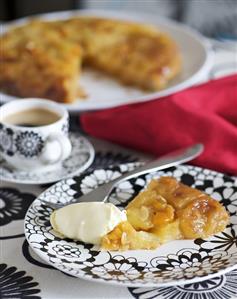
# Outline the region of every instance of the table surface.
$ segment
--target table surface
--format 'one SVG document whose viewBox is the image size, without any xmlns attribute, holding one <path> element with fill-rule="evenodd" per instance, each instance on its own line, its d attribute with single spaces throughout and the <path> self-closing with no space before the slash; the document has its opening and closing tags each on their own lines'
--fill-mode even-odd
<svg viewBox="0 0 237 299">
<path fill-rule="evenodd" d="M 166 299 L 172 298 L 179 299 L 226 299 L 237 298 L 237 269 L 231 272 L 221 276 L 201 282 L 182 286 L 149 288 L 134 288 L 118 287 L 86 281 L 77 278 L 71 277 L 53 268 L 40 259 L 30 248 L 25 238 L 23 227 L 24 216 L 29 206 L 38 194 L 47 188 L 47 186 L 31 186 L 6 183 L 1 181 L 0 192 L 0 298 L 58 298 L 130 298 L 149 299 L 153 298 Z M 101 140 L 97 140 L 88 136 L 95 148 L 96 154 L 95 160 L 91 168 L 102 168 L 110 164 L 116 163 L 129 162 L 138 160 L 145 161 L 152 158 L 141 153 L 135 152 Z M 209 74 L 209 79 L 215 78 L 235 72 L 237 72 L 237 51 L 233 50 L 228 50 L 219 45 L 214 50 L 214 64 Z M 20 205 L 20 210 L 16 213 L 11 212 L 11 205 L 16 199 Z M 75 121 L 72 124 L 72 130 L 80 130 Z"/>
</svg>

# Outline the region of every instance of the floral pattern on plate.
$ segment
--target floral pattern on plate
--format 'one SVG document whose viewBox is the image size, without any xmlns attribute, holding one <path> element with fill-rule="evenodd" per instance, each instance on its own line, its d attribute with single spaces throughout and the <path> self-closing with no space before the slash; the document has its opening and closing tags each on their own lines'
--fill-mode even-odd
<svg viewBox="0 0 237 299">
<path fill-rule="evenodd" d="M 237 243 L 232 241 L 232 246 L 220 247 L 216 240 L 220 240 L 226 244 L 225 238 L 235 239 L 237 225 L 231 222 L 224 232 L 205 240 L 180 240 L 165 244 L 156 250 L 146 251 L 141 250 L 118 252 L 100 251 L 98 247 L 67 239 L 60 239 L 52 229 L 49 222 L 51 210 L 43 205 L 41 199 L 57 202 L 72 202 L 82 194 L 87 193 L 111 179 L 137 166 L 136 164 L 131 163 L 123 165 L 96 170 L 59 182 L 40 195 L 32 204 L 25 217 L 25 231 L 27 240 L 34 251 L 45 261 L 56 268 L 66 273 L 77 277 L 113 284 L 134 287 L 170 286 L 179 284 L 196 283 L 225 273 L 237 267 Z M 137 193 L 143 189 L 152 178 L 157 178 L 161 176 L 173 176 L 190 186 L 198 188 L 209 194 L 215 194 L 215 198 L 221 201 L 229 211 L 237 192 L 235 180 L 214 171 L 186 165 L 181 165 L 150 174 L 140 176 L 116 186 L 108 200 L 120 207 L 124 207 Z M 223 188 L 231 188 L 230 198 L 223 192 Z"/>
<path fill-rule="evenodd" d="M 231 299 L 236 298 L 237 294 L 236 286 L 237 282 L 237 270 L 233 270 L 235 271 L 230 272 L 225 275 L 218 276 L 210 279 L 190 284 L 176 286 L 149 288 L 129 288 L 129 291 L 134 298 L 139 299 L 150 299 L 154 298 L 159 299 L 168 299 L 172 298 L 179 299 L 225 299 Z"/>
</svg>

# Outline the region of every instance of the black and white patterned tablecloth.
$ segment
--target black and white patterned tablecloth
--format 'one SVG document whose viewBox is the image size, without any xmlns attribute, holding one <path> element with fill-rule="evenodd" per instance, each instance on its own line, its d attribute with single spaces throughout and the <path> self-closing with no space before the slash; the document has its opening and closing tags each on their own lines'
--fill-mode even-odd
<svg viewBox="0 0 237 299">
<path fill-rule="evenodd" d="M 37 195 L 49 186 L 35 186 L 19 185 L 1 182 L 0 191 L 0 299 L 27 298 L 43 298 L 47 299 L 80 298 L 109 298 L 166 299 L 230 299 L 237 298 L 237 269 L 231 272 L 202 282 L 173 287 L 141 288 L 135 288 L 117 287 L 86 281 L 69 276 L 59 271 L 44 263 L 30 248 L 25 238 L 23 228 L 23 222 L 25 214 L 28 208 Z M 145 161 L 150 158 L 145 155 L 116 146 L 103 141 L 91 139 L 96 149 L 96 155 L 94 163 L 90 168 L 100 168 L 108 165 L 141 160 Z M 209 75 L 210 79 L 237 71 L 236 53 L 222 50 L 216 50 L 215 59 L 215 64 Z M 77 129 L 74 125 L 72 129 Z"/>
</svg>

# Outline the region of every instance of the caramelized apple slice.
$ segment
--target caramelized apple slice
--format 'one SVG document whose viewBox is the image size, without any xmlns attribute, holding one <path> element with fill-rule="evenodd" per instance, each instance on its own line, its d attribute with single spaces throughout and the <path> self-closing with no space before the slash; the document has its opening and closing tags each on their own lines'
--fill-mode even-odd
<svg viewBox="0 0 237 299">
<path fill-rule="evenodd" d="M 141 192 L 134 198 L 132 202 L 130 202 L 126 209 L 127 215 L 128 220 L 136 230 L 143 230 L 147 231 L 157 226 L 173 221 L 174 217 L 174 210 L 172 206 L 167 204 L 166 200 L 156 192 L 153 188 L 153 181 L 148 185 L 147 189 Z"/>
<path fill-rule="evenodd" d="M 165 198 L 168 204 L 172 205 L 175 209 L 180 209 L 184 207 L 188 204 L 195 199 L 206 195 L 199 190 L 194 188 L 192 188 L 178 181 L 174 178 L 170 177 L 162 177 L 159 179 L 155 182 L 153 182 L 153 188 L 157 193 L 158 194 Z"/>
<path fill-rule="evenodd" d="M 114 230 L 109 233 L 102 238 L 101 246 L 103 249 L 110 250 L 123 250 L 144 249 L 153 249 L 157 248 L 160 244 L 158 237 L 151 233 L 143 232 L 144 231 L 138 232 L 136 231 L 129 222 L 126 221 L 121 223 L 114 228 Z"/>
<path fill-rule="evenodd" d="M 178 211 L 177 214 L 180 221 L 180 228 L 183 235 L 185 239 L 205 238 L 222 231 L 225 229 L 229 221 L 229 216 L 227 212 L 223 206 L 218 202 L 207 195 L 204 195 L 203 197 L 195 199 L 184 208 Z"/>
</svg>

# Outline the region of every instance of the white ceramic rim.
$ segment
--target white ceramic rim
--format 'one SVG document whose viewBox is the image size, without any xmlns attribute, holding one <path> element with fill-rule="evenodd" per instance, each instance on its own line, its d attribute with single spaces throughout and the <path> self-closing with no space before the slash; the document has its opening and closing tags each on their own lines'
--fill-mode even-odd
<svg viewBox="0 0 237 299">
<path fill-rule="evenodd" d="M 68 111 L 61 105 L 57 103 L 50 100 L 43 99 L 37 98 L 24 98 L 26 99 L 22 99 L 11 101 L 6 103 L 0 107 L 0 121 L 3 125 L 8 127 L 12 129 L 13 130 L 28 130 L 33 131 L 46 130 L 63 122 L 69 117 Z M 36 108 L 43 108 L 44 110 L 48 110 L 53 113 L 59 115 L 60 118 L 55 122 L 50 124 L 34 127 L 20 126 L 4 122 L 4 118 L 12 114 L 17 113 L 23 112 L 31 109 L 35 109 Z"/>
<path fill-rule="evenodd" d="M 74 276 L 74 278 L 78 279 L 82 279 L 86 281 L 90 281 L 96 283 L 102 284 L 104 285 L 108 284 L 109 285 L 113 285 L 119 287 L 126 287 L 137 288 L 141 287 L 145 288 L 166 287 L 175 286 L 194 283 L 203 281 L 220 276 L 233 270 L 237 269 L 237 264 L 218 271 L 217 273 L 209 274 L 205 276 L 196 278 L 179 280 L 177 281 L 162 283 L 156 284 L 154 285 L 153 283 L 144 285 L 145 284 L 142 284 L 136 283 L 136 285 L 128 283 L 126 283 L 126 285 L 113 281 L 101 281 L 99 278 L 98 280 L 87 276 L 82 274 L 83 275 L 77 276 L 79 277 Z M 40 194 L 32 203 L 29 207 L 25 215 L 24 222 L 24 233 L 27 241 L 32 250 L 41 258 L 54 268 L 59 270 L 70 275 L 71 275 L 70 271 L 60 269 L 59 267 L 55 266 L 55 263 L 53 263 L 45 259 L 45 255 L 39 250 L 36 250 L 33 246 L 28 238 L 28 234 L 27 234 L 25 229 L 26 227 L 26 216 L 29 212 L 29 211 L 35 202 L 39 201 L 41 203 L 40 199 L 39 198 Z M 50 186 L 50 187 L 43 191 L 42 194 L 46 192 L 52 188 L 52 186 Z M 209 170 L 213 173 L 220 173 L 218 172 L 213 170 Z M 193 166 L 196 168 L 200 168 L 201 167 Z"/>
<path fill-rule="evenodd" d="M 205 54 L 205 58 L 199 69 L 188 78 L 183 81 L 165 89 L 157 92 L 153 92 L 146 95 L 128 98 L 124 100 L 119 99 L 116 101 L 96 103 L 82 102 L 78 101 L 73 104 L 62 104 L 71 112 L 80 112 L 92 110 L 96 110 L 115 107 L 117 106 L 134 103 L 139 103 L 161 98 L 182 90 L 195 84 L 201 81 L 202 77 L 208 72 L 213 64 L 213 52 L 211 48 L 211 44 L 208 39 L 203 36 L 195 30 L 185 25 L 178 23 L 178 22 L 161 17 L 160 16 L 156 25 L 153 20 L 157 19 L 156 15 L 151 13 L 151 14 L 140 13 L 134 14 L 130 12 L 107 10 L 98 10 L 84 9 L 80 10 L 48 13 L 46 14 L 41 14 L 30 17 L 23 18 L 6 24 L 7 25 L 2 25 L 2 32 L 13 26 L 21 25 L 33 18 L 39 18 L 47 20 L 66 19 L 70 17 L 83 16 L 93 16 L 123 19 L 133 21 L 141 22 L 145 23 L 147 18 L 150 19 L 152 24 L 159 26 L 158 23 L 162 24 L 168 27 L 180 30 L 181 33 L 187 35 L 200 45 Z M 3 100 L 3 94 L 0 93 L 0 100 L 7 102 L 17 97 L 9 96 Z M 146 20 L 142 21 L 144 17 Z"/>
</svg>

